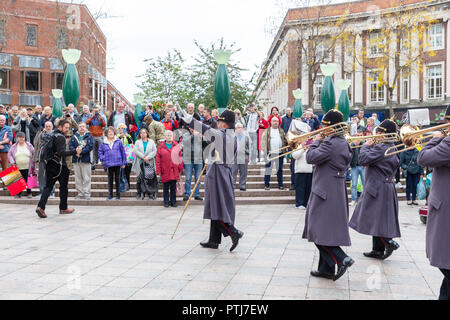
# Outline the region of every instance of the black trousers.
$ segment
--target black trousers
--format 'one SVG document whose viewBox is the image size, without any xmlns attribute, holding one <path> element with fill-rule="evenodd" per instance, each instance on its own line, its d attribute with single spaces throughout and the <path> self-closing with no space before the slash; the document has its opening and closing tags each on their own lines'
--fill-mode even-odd
<svg viewBox="0 0 450 320">
<path fill-rule="evenodd" d="M 386 248 L 386 244 L 393 239 L 390 238 L 374 237 L 373 238 L 373 251 L 382 252 L 384 252 Z"/>
<path fill-rule="evenodd" d="M 231 236 L 231 234 L 237 232 L 237 230 L 233 225 L 222 222 L 224 221 L 216 220 L 211 220 L 210 233 L 209 242 L 219 244 L 221 244 L 222 235 L 225 237 Z"/>
<path fill-rule="evenodd" d="M 444 279 L 441 288 L 440 293 L 439 300 L 450 300 L 450 270 L 445 269 L 441 269 L 439 270 L 443 273 L 445 278 Z"/>
<path fill-rule="evenodd" d="M 295 169 L 295 159 L 293 158 L 291 158 L 290 168 L 291 172 L 291 184 L 292 188 L 295 188 L 296 186 L 296 179 L 295 174 L 296 176 Z"/>
<path fill-rule="evenodd" d="M 339 247 L 333 246 L 324 246 L 315 244 L 319 250 L 320 255 L 318 271 L 330 274 L 335 274 L 335 265 L 340 265 L 347 256 L 343 250 Z"/>
<path fill-rule="evenodd" d="M 28 177 L 28 171 L 30 170 L 26 169 L 24 170 L 19 170 L 22 176 L 27 183 Z M 29 189 L 26 190 L 27 194 L 27 195 L 31 194 L 31 190 Z"/>
<path fill-rule="evenodd" d="M 113 192 L 114 182 L 115 180 L 117 196 L 120 196 L 119 188 L 120 182 L 120 167 L 116 166 L 117 167 L 110 167 L 107 169 L 108 179 L 108 184 L 109 196 L 113 197 Z"/>
<path fill-rule="evenodd" d="M 396 184 L 398 184 L 400 182 L 401 178 L 401 172 L 399 167 L 396 173 L 395 178 Z"/>
<path fill-rule="evenodd" d="M 177 181 L 173 180 L 174 181 L 171 181 L 163 183 L 163 192 L 164 204 L 167 205 L 172 204 L 170 205 L 175 205 L 176 203 L 176 185 Z"/>
<path fill-rule="evenodd" d="M 296 173 L 295 176 L 295 180 L 296 202 L 296 206 L 298 207 L 302 206 L 307 207 L 309 200 L 311 192 L 312 181 L 313 175 L 312 173 Z"/>
<path fill-rule="evenodd" d="M 69 180 L 70 172 L 66 165 L 61 165 L 50 160 L 46 166 L 46 184 L 42 194 L 39 202 L 38 207 L 45 210 L 48 199 L 51 193 L 54 188 L 56 181 L 59 181 L 60 187 L 60 210 L 67 210 L 68 207 L 67 203 L 68 193 L 68 184 Z"/>
<path fill-rule="evenodd" d="M 128 184 L 131 188 L 131 184 L 130 177 L 132 168 L 132 164 L 127 164 L 124 170 L 125 170 L 125 175 L 127 179 L 128 183 Z"/>
</svg>

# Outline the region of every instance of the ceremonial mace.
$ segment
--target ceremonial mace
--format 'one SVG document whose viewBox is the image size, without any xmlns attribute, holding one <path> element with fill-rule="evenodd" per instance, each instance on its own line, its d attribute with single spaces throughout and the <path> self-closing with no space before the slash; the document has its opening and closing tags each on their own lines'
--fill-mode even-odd
<svg viewBox="0 0 450 320">
<path fill-rule="evenodd" d="M 173 240 L 174 237 L 178 229 L 181 222 L 186 211 L 195 192 L 195 191 L 201 180 L 207 167 L 208 158 L 207 160 L 206 158 L 205 164 L 201 173 L 195 185 L 185 206 L 181 216 L 179 220 L 175 230 L 173 234 L 171 239 Z"/>
</svg>

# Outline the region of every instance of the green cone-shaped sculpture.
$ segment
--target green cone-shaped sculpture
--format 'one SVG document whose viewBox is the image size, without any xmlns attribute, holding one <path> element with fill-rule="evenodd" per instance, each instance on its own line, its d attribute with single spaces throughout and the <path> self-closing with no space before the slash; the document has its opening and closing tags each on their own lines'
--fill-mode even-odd
<svg viewBox="0 0 450 320">
<path fill-rule="evenodd" d="M 59 118 L 63 116 L 62 106 L 62 102 L 61 99 L 63 96 L 63 91 L 58 89 L 53 89 L 52 92 L 54 98 L 52 114 L 54 117 Z"/>
<path fill-rule="evenodd" d="M 336 98 L 335 91 L 333 83 L 332 76 L 337 70 L 337 64 L 331 63 L 329 64 L 323 64 L 320 66 L 322 72 L 325 77 L 321 93 L 321 103 L 323 112 L 326 113 L 330 110 L 336 108 Z"/>
<path fill-rule="evenodd" d="M 140 126 L 141 121 L 139 120 L 139 116 L 143 110 L 142 105 L 144 98 L 141 94 L 137 94 L 133 96 L 136 104 L 134 115 L 135 121 L 138 127 Z"/>
<path fill-rule="evenodd" d="M 340 91 L 341 89 L 341 93 L 340 98 L 338 104 L 338 110 L 343 113 L 344 121 L 345 122 L 347 122 L 349 118 L 350 112 L 350 102 L 348 92 L 348 88 L 349 88 L 351 84 L 351 80 L 344 80 L 342 79 L 337 81 L 337 86 Z"/>
<path fill-rule="evenodd" d="M 216 75 L 214 86 L 214 96 L 216 103 L 218 107 L 219 114 L 220 114 L 227 109 L 230 99 L 231 95 L 230 88 L 230 83 L 228 73 L 226 67 L 231 55 L 231 51 L 227 50 L 218 50 L 214 52 L 214 56 L 216 60 L 219 65 L 217 70 Z"/>
<path fill-rule="evenodd" d="M 74 49 L 63 49 L 62 52 L 63 58 L 67 65 L 64 76 L 63 83 L 63 94 L 66 105 L 72 104 L 77 107 L 80 95 L 80 84 L 78 72 L 75 64 L 79 61 L 81 55 L 81 51 Z"/>
<path fill-rule="evenodd" d="M 293 115 L 295 119 L 301 118 L 303 114 L 302 101 L 304 94 L 303 90 L 299 89 L 293 91 L 293 95 L 295 98 L 296 99 L 294 107 Z"/>
</svg>

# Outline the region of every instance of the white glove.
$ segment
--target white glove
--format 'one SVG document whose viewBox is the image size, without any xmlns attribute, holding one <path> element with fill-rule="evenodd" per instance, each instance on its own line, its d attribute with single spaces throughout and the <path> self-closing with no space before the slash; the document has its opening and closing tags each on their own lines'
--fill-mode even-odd
<svg viewBox="0 0 450 320">
<path fill-rule="evenodd" d="M 181 111 L 182 113 L 182 119 L 186 124 L 190 124 L 192 122 L 193 118 L 193 116 L 188 114 L 185 110 L 182 109 Z"/>
</svg>

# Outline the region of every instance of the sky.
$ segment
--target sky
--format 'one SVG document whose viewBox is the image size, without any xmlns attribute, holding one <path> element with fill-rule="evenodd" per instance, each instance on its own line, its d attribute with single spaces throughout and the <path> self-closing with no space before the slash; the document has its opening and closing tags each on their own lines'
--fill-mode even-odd
<svg viewBox="0 0 450 320">
<path fill-rule="evenodd" d="M 128 100 L 133 103 L 133 94 L 138 93 L 140 89 L 135 85 L 140 81 L 137 76 L 143 74 L 146 69 L 145 59 L 162 56 L 172 49 L 178 49 L 186 59 L 196 56 L 198 51 L 194 44 L 194 40 L 205 46 L 223 37 L 226 43 L 236 42 L 236 47 L 243 49 L 231 58 L 235 62 L 239 62 L 240 66 L 250 70 L 243 75 L 249 78 L 258 68 L 254 65 L 261 65 L 266 57 L 274 36 L 266 30 L 273 24 L 274 17 L 278 18 L 277 26 L 282 21 L 287 9 L 286 4 L 291 0 L 146 0 L 82 0 L 92 12 L 96 12 L 100 9 L 109 14 L 110 18 L 97 20 L 107 39 L 107 58 L 108 64 L 107 77 Z"/>
</svg>

